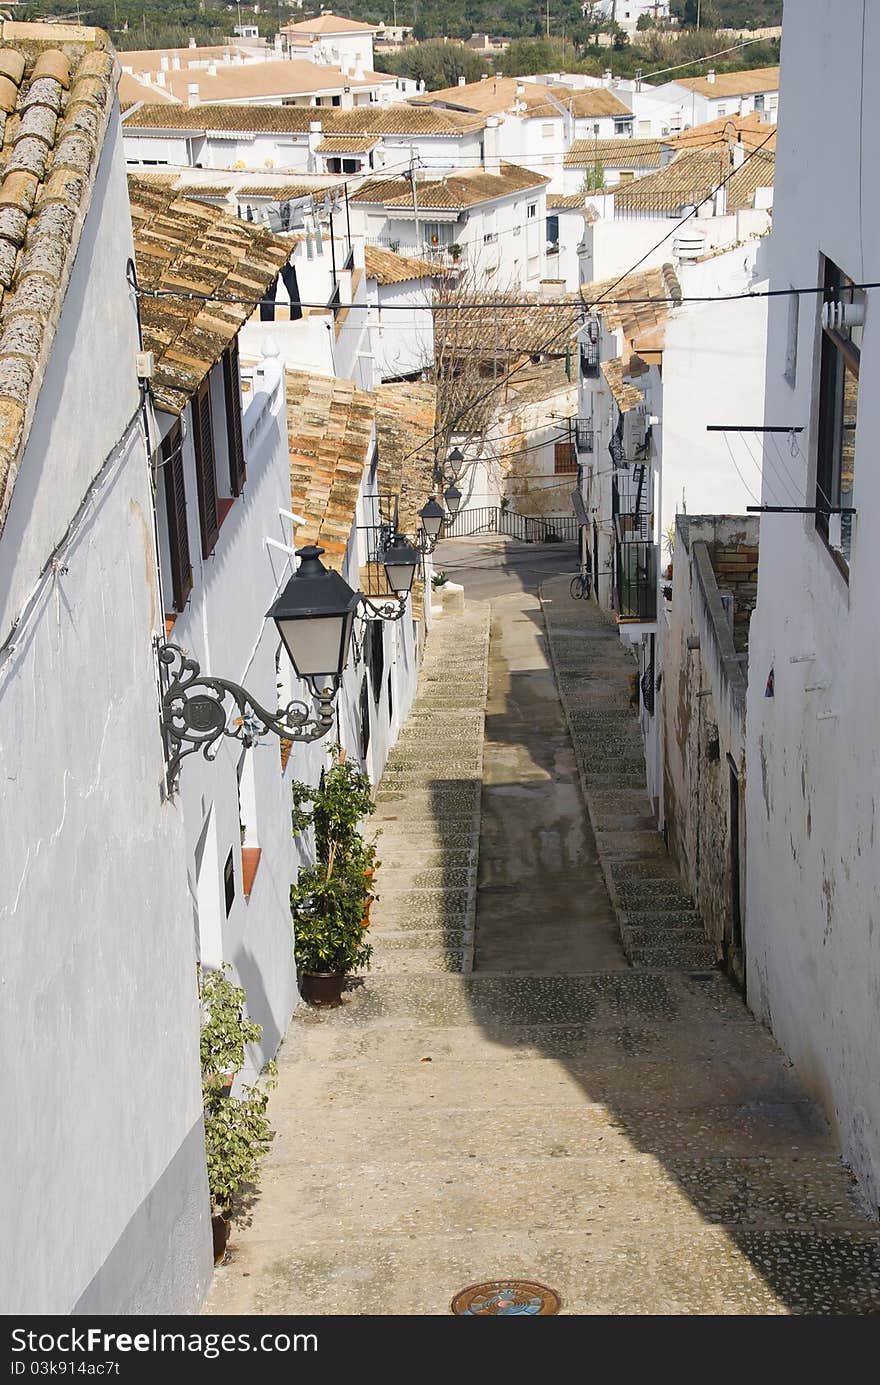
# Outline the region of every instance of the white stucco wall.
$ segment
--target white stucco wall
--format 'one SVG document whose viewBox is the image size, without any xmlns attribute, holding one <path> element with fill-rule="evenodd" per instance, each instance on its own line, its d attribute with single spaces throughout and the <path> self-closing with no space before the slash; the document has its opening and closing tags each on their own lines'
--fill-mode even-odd
<svg viewBox="0 0 880 1385">
<path fill-rule="evenodd" d="M 433 290 L 432 279 L 422 279 L 396 284 L 381 285 L 371 280 L 367 280 L 367 298 L 374 306 L 371 314 L 372 340 L 379 380 L 391 380 L 433 367 L 434 358 L 433 337 L 433 317 L 429 307 Z"/>
<path fill-rule="evenodd" d="M 707 432 L 707 425 L 760 426 L 764 417 L 764 382 L 767 330 L 767 298 L 685 304 L 666 319 L 663 357 L 663 467 L 661 532 L 666 534 L 680 511 L 704 515 L 745 513 L 746 507 L 760 502 L 761 473 L 760 434 Z M 720 296 L 766 288 L 757 265 L 759 243 L 754 243 L 679 272 L 683 296 Z M 797 503 L 789 497 L 790 483 L 777 459 L 773 490 L 781 495 L 777 503 Z"/>
<path fill-rule="evenodd" d="M 7 1056 L 0 1161 L 16 1213 L 7 1219 L 0 1299 L 8 1313 L 184 1313 L 198 1310 L 211 1273 L 209 1210 L 201 1113 L 195 954 L 186 890 L 180 812 L 162 799 L 164 769 L 152 635 L 160 626 L 148 469 L 137 417 L 136 322 L 124 281 L 132 244 L 121 146 L 115 117 L 106 138 L 93 196 L 0 545 L 1 641 L 97 476 L 102 482 L 63 556 L 63 564 L 0 662 L 0 720 L 4 777 L 0 824 L 6 866 L 0 891 L 2 938 L 0 1033 Z"/>
<path fill-rule="evenodd" d="M 880 559 L 872 522 L 880 512 L 880 477 L 873 456 L 880 417 L 876 300 L 871 292 L 864 331 L 855 454 L 855 522 L 848 584 L 837 569 L 810 516 L 762 516 L 758 606 L 751 625 L 747 736 L 748 786 L 747 955 L 749 1000 L 794 1062 L 809 1091 L 823 1102 L 872 1207 L 880 1204 L 880 1092 L 876 1073 L 880 1039 L 880 967 L 878 963 L 877 787 L 880 768 L 873 694 L 880 674 L 875 622 Z M 880 10 L 822 0 L 804 0 L 786 11 L 771 277 L 774 288 L 820 283 L 822 253 L 861 283 L 880 278 L 880 245 L 873 233 L 880 211 L 878 185 L 870 175 L 873 131 L 861 88 L 880 49 Z M 819 301 L 800 297 L 794 385 L 784 378 L 790 302 L 782 298 L 770 307 L 766 422 L 802 425 L 797 457 L 787 459 L 804 506 L 815 504 Z M 834 168 L 834 198 L 816 198 L 808 170 L 825 165 Z M 829 122 L 818 90 L 835 91 L 835 121 Z M 764 696 L 770 668 L 775 671 L 775 694 Z"/>
</svg>

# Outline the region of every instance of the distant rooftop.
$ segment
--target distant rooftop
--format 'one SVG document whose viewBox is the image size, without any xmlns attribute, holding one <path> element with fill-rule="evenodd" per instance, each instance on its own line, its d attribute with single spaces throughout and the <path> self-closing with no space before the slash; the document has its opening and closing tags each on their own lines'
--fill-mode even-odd
<svg viewBox="0 0 880 1385">
<path fill-rule="evenodd" d="M 779 90 L 780 66 L 774 66 L 751 70 L 730 72 L 718 72 L 711 82 L 707 76 L 688 78 L 673 78 L 677 85 L 686 87 L 706 97 L 719 98 L 745 96 Z"/>
<path fill-rule="evenodd" d="M 379 27 L 327 12 L 315 18 L 296 22 L 282 26 L 281 32 L 292 36 L 301 35 L 305 37 L 313 35 L 318 36 L 365 33 L 379 33 Z"/>
<path fill-rule="evenodd" d="M 543 188 L 550 179 L 519 166 L 501 162 L 498 174 L 488 173 L 483 167 L 417 182 L 417 198 L 420 211 L 462 209 L 509 195 L 516 192 Z M 386 209 L 400 208 L 408 211 L 412 207 L 413 197 L 411 184 L 404 178 L 379 178 L 367 181 L 350 196 L 350 202 L 384 205 Z"/>
<path fill-rule="evenodd" d="M 147 95 L 148 103 L 126 114 L 124 124 L 127 130 L 142 129 L 176 131 L 270 133 L 308 133 L 312 122 L 320 122 L 324 136 L 372 134 L 376 136 L 419 135 L 455 136 L 484 128 L 485 120 L 477 115 L 399 104 L 384 108 L 368 105 L 347 110 L 331 107 L 217 104 L 188 107 L 181 105 L 169 106 L 156 103 L 151 91 Z"/>
</svg>

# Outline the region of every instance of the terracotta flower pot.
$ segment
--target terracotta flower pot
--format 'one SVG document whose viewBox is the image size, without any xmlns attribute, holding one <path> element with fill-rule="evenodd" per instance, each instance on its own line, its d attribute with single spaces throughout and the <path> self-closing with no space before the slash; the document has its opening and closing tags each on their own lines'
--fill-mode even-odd
<svg viewBox="0 0 880 1385">
<path fill-rule="evenodd" d="M 316 1007 L 338 1007 L 341 1003 L 341 997 L 345 981 L 345 972 L 314 972 L 304 971 L 301 977 L 301 994 L 308 1003 Z"/>
</svg>

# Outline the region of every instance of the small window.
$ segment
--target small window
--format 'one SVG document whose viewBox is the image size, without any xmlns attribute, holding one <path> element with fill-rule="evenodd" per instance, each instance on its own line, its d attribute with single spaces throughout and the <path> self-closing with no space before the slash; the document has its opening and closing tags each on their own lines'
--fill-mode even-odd
<svg viewBox="0 0 880 1385">
<path fill-rule="evenodd" d="M 855 289 L 852 281 L 830 260 L 825 261 L 826 302 L 840 304 L 840 320 L 823 327 L 820 365 L 816 492 L 816 529 L 845 566 L 849 564 L 852 533 L 852 515 L 833 512 L 853 506 L 855 455 L 862 325 L 853 319 L 864 314 L 865 294 Z M 851 309 L 847 322 L 846 309 Z"/>
<path fill-rule="evenodd" d="M 532 203 L 527 204 L 527 219 L 535 219 L 537 212 L 537 203 Z"/>
<path fill-rule="evenodd" d="M 726 117 L 727 113 L 727 105 L 719 105 L 717 112 L 718 118 Z"/>
<path fill-rule="evenodd" d="M 577 473 L 576 451 L 574 445 L 568 441 L 555 442 L 554 453 L 554 471 L 556 475 Z"/>
<path fill-rule="evenodd" d="M 541 127 L 541 134 L 543 139 L 552 139 L 555 135 L 555 125 L 551 122 L 544 122 Z"/>
<path fill-rule="evenodd" d="M 204 380 L 192 402 L 193 434 L 196 468 L 203 558 L 209 557 L 213 551 L 219 536 L 219 522 L 215 455 L 209 377 Z"/>
<path fill-rule="evenodd" d="M 233 848 L 230 848 L 223 871 L 226 916 L 229 916 L 235 897 L 234 855 Z"/>
<path fill-rule="evenodd" d="M 159 463 L 163 469 L 166 515 L 172 588 L 173 612 L 179 612 L 183 610 L 193 585 L 187 521 L 182 429 L 179 420 L 173 426 L 162 442 Z"/>
<path fill-rule="evenodd" d="M 359 700 L 360 740 L 361 758 L 366 761 L 370 743 L 370 702 L 368 680 L 366 674 L 362 680 Z"/>
<path fill-rule="evenodd" d="M 631 170 L 619 170 L 619 184 L 625 184 L 632 183 L 635 179 L 635 173 Z"/>
</svg>

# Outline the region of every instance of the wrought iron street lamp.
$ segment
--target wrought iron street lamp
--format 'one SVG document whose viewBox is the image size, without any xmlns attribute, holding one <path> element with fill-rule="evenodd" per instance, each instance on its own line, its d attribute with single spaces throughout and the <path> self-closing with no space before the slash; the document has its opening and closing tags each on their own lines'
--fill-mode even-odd
<svg viewBox="0 0 880 1385">
<path fill-rule="evenodd" d="M 444 500 L 449 517 L 453 520 L 459 511 L 462 498 L 462 493 L 452 481 L 444 492 Z"/>
<path fill-rule="evenodd" d="M 158 650 L 159 661 L 169 673 L 162 699 L 162 728 L 167 750 L 167 779 L 170 792 L 176 785 L 182 759 L 201 750 L 206 759 L 214 760 L 222 737 L 237 739 L 249 749 L 267 732 L 292 741 L 312 742 L 330 733 L 334 722 L 333 705 L 348 658 L 354 618 L 362 599 L 337 572 L 326 569 L 319 559 L 324 549 L 310 545 L 297 552 L 301 564 L 267 614 L 275 623 L 297 675 L 307 683 L 317 704 L 317 712 L 298 699 L 270 713 L 241 686 L 226 679 L 201 674 L 200 665 L 178 646 L 165 642 Z M 230 722 L 227 699 L 237 708 L 239 716 Z"/>
<path fill-rule="evenodd" d="M 421 565 L 422 553 L 401 534 L 394 532 L 381 550 L 381 558 L 390 590 L 396 593 L 396 599 L 377 600 L 371 597 L 361 596 L 361 602 L 364 609 L 359 613 L 364 619 L 398 620 L 402 617 L 406 609 L 407 597 L 412 587 L 416 572 Z"/>
</svg>

